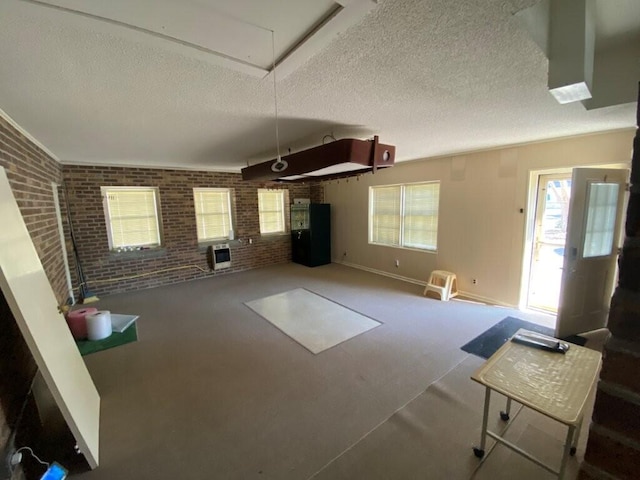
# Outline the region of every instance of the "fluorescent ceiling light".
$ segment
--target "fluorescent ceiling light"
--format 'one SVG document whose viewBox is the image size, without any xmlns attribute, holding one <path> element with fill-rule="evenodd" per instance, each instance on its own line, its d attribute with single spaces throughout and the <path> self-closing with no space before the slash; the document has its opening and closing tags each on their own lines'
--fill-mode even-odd
<svg viewBox="0 0 640 480">
<path fill-rule="evenodd" d="M 306 179 L 309 180 L 317 180 L 317 177 L 331 176 L 343 173 L 352 172 L 360 173 L 359 172 L 367 173 L 371 169 L 358 163 L 347 162 L 344 163 L 308 172 L 303 175 L 293 175 L 279 178 L 280 181 L 293 181 Z"/>
<path fill-rule="evenodd" d="M 281 177 L 280 180 L 286 181 L 290 181 L 301 180 L 308 178 L 307 177 L 303 175 L 292 175 L 294 176 Z"/>
<path fill-rule="evenodd" d="M 272 167 L 274 160 L 267 161 L 243 168 L 242 173 L 243 180 L 264 181 L 298 181 L 311 180 L 315 181 L 332 178 L 357 175 L 361 173 L 374 172 L 379 169 L 393 166 L 395 161 L 395 146 L 391 145 L 380 144 L 376 135 L 373 140 L 341 139 L 288 155 L 282 158 L 282 162 L 287 162 L 287 166 L 279 171 L 273 171 Z"/>
<path fill-rule="evenodd" d="M 350 162 L 343 163 L 324 168 L 307 173 L 307 175 L 312 176 L 322 176 L 354 171 L 366 169 L 362 164 Z"/>
</svg>

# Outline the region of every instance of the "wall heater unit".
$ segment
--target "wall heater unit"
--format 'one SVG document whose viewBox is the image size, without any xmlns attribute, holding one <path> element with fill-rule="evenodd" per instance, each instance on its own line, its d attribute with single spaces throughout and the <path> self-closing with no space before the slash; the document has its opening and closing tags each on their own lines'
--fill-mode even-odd
<svg viewBox="0 0 640 480">
<path fill-rule="evenodd" d="M 230 248 L 228 244 L 220 244 L 211 246 L 211 258 L 214 270 L 218 270 L 228 268 L 230 268 L 231 264 Z"/>
</svg>

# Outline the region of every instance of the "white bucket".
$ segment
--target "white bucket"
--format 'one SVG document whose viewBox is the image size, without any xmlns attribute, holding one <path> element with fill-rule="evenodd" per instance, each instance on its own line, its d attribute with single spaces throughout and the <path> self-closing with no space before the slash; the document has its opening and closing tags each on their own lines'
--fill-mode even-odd
<svg viewBox="0 0 640 480">
<path fill-rule="evenodd" d="M 98 311 L 98 312 L 86 315 L 87 333 L 88 340 L 101 340 L 110 336 L 112 332 L 111 316 L 109 311 Z"/>
</svg>

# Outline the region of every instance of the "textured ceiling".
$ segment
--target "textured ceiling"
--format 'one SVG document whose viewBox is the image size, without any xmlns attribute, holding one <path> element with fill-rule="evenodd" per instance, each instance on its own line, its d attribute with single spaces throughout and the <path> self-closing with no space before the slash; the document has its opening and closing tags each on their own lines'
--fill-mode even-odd
<svg viewBox="0 0 640 480">
<path fill-rule="evenodd" d="M 527 0 L 382 0 L 363 20 L 335 38 L 327 47 L 277 84 L 282 152 L 299 144 L 296 140 L 315 136 L 320 144 L 324 133 L 345 131 L 354 127 L 379 134 L 381 142 L 397 145 L 397 161 L 454 153 L 586 133 L 633 127 L 635 106 L 629 103 L 589 111 L 579 104 L 559 105 L 547 91 L 547 58 L 512 14 L 537 2 Z M 260 154 L 275 149 L 274 103 L 272 77 L 258 78 L 206 62 L 199 51 L 189 55 L 158 42 L 151 44 L 139 35 L 101 22 L 17 0 L 1 0 L 0 5 L 0 108 L 65 163 L 116 164 L 238 170 Z M 640 47 L 640 13 L 638 0 L 616 0 L 617 10 L 606 17 L 606 29 L 636 60 L 628 69 L 633 91 L 637 88 Z"/>
</svg>

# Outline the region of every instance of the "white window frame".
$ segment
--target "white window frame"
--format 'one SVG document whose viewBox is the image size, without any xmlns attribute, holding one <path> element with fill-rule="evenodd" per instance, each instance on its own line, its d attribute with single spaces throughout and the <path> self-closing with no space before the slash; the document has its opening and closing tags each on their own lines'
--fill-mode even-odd
<svg viewBox="0 0 640 480">
<path fill-rule="evenodd" d="M 258 189 L 258 207 L 260 230 L 261 235 L 279 235 L 287 233 L 287 228 L 285 214 L 285 190 L 281 189 Z M 272 194 L 277 195 L 278 198 L 276 203 L 278 204 L 276 210 L 267 210 L 263 208 L 261 200 L 261 194 Z M 274 213 L 279 214 L 281 228 L 277 229 L 270 229 L 266 227 L 264 216 L 269 213 Z"/>
<path fill-rule="evenodd" d="M 207 243 L 222 240 L 229 240 L 233 237 L 232 233 L 234 230 L 231 197 L 231 189 L 227 188 L 193 188 L 195 214 L 196 216 L 196 232 L 198 243 Z M 224 215 L 229 226 L 226 235 L 218 236 L 206 236 L 206 225 L 203 217 L 208 215 Z M 222 201 L 225 203 L 221 206 L 223 210 L 221 213 L 217 212 L 208 212 L 203 210 L 204 205 L 201 202 L 199 205 L 199 196 L 206 196 L 207 193 L 226 193 L 226 198 Z M 202 237 L 201 232 L 205 234 Z"/>
<path fill-rule="evenodd" d="M 109 248 L 117 251 L 142 248 L 156 248 L 162 246 L 162 227 L 159 191 L 158 187 L 151 187 L 135 186 L 131 187 L 115 186 L 103 186 L 101 188 Z M 109 204 L 109 193 L 128 192 L 144 192 L 153 194 L 154 211 L 149 213 L 147 216 L 155 224 L 154 228 L 150 229 L 151 235 L 148 242 L 134 242 L 130 244 L 116 240 L 114 237 L 114 223 L 120 221 L 119 217 L 113 217 L 112 213 L 113 207 Z"/>
<path fill-rule="evenodd" d="M 402 184 L 373 186 L 369 187 L 368 235 L 368 243 L 370 244 L 430 252 L 437 253 L 437 242 L 439 223 L 439 207 L 440 181 L 431 181 L 427 182 L 422 182 Z M 406 188 L 414 186 L 426 186 L 431 185 L 437 188 L 437 193 L 436 210 L 438 213 L 438 219 L 435 230 L 435 240 L 434 244 L 426 244 L 421 245 L 415 244 L 410 244 L 406 238 L 407 234 L 405 221 L 407 216 L 406 193 Z M 398 238 L 398 243 L 388 242 L 374 241 L 374 193 L 376 189 L 389 188 L 400 188 L 399 197 L 399 204 L 397 214 L 399 221 L 397 236 Z"/>
</svg>

